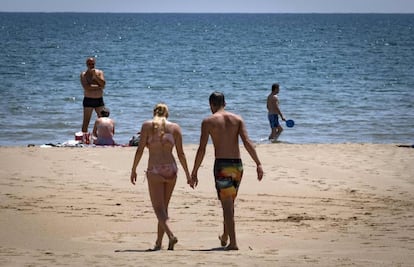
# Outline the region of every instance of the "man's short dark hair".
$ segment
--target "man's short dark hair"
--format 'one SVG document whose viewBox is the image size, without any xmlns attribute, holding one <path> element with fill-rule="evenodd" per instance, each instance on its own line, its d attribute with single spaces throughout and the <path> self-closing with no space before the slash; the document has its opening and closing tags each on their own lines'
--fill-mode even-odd
<svg viewBox="0 0 414 267">
<path fill-rule="evenodd" d="M 211 104 L 216 107 L 220 107 L 225 106 L 225 98 L 223 93 L 219 92 L 215 91 L 217 92 L 214 92 L 210 95 L 209 100 L 210 104 Z"/>
<path fill-rule="evenodd" d="M 276 90 L 274 89 L 279 89 L 279 84 L 278 83 L 274 83 L 272 86 L 272 91 Z"/>
</svg>

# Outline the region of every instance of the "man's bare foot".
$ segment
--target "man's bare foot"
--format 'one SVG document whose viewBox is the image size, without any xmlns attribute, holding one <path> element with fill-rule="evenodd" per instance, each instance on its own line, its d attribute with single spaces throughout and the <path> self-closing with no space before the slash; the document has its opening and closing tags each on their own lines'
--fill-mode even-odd
<svg viewBox="0 0 414 267">
<path fill-rule="evenodd" d="M 219 235 L 218 237 L 221 243 L 222 248 L 223 247 L 226 246 L 227 242 L 227 238 L 222 237 L 224 236 Z"/>
<path fill-rule="evenodd" d="M 174 250 L 174 246 L 178 241 L 178 240 L 176 237 L 172 237 L 169 241 L 168 250 Z"/>
<path fill-rule="evenodd" d="M 227 251 L 230 250 L 239 250 L 237 246 L 234 246 L 230 245 L 226 247 L 223 249 Z"/>
</svg>

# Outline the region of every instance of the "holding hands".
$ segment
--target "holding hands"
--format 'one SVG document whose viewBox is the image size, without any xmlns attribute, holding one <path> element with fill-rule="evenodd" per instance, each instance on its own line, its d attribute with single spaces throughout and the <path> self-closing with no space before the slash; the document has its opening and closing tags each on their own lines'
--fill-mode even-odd
<svg viewBox="0 0 414 267">
<path fill-rule="evenodd" d="M 192 174 L 190 179 L 189 177 L 187 180 L 187 184 L 189 184 L 191 188 L 195 189 L 194 188 L 198 185 L 198 179 L 196 174 Z"/>
</svg>

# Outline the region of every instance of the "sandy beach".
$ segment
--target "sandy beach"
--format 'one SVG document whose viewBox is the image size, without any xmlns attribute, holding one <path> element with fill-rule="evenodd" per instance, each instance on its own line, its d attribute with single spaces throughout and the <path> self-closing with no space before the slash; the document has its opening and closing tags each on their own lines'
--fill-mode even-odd
<svg viewBox="0 0 414 267">
<path fill-rule="evenodd" d="M 0 147 L 0 201 L 0 266 L 249 266 L 414 266 L 414 149 L 388 144 L 318 144 L 302 145 L 280 144 L 257 144 L 257 150 L 264 167 L 265 175 L 263 181 L 257 182 L 254 163 L 243 148 L 244 175 L 236 205 L 236 227 L 239 251 L 223 251 L 217 238 L 222 229 L 221 205 L 217 199 L 212 175 L 213 151 L 210 145 L 199 173 L 200 184 L 194 191 L 187 185 L 180 167 L 177 185 L 170 204 L 170 218 L 171 226 L 179 241 L 174 251 L 166 251 L 168 238 L 164 238 L 163 250 L 155 252 L 145 251 L 154 245 L 156 234 L 156 219 L 151 206 L 144 174 L 148 154 L 147 150 L 138 168 L 138 184 L 134 186 L 128 181 L 135 147 L 90 147 L 78 148 Z M 184 150 L 191 170 L 197 146 L 187 144 Z"/>
</svg>

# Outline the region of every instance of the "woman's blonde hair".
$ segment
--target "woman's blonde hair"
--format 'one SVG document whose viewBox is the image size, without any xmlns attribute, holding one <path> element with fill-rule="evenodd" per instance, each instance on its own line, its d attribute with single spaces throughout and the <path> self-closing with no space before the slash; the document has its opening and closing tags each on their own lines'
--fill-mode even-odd
<svg viewBox="0 0 414 267">
<path fill-rule="evenodd" d="M 154 131 L 158 129 L 160 129 L 161 134 L 161 138 L 164 134 L 165 132 L 166 118 L 167 120 L 169 114 L 168 111 L 168 107 L 167 105 L 163 103 L 159 103 L 154 107 L 153 114 L 153 129 Z"/>
</svg>

